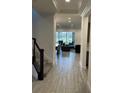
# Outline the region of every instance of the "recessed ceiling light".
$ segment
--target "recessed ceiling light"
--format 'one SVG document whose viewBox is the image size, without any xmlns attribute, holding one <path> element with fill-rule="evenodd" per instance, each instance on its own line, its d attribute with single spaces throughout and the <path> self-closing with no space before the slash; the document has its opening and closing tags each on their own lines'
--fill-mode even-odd
<svg viewBox="0 0 124 93">
<path fill-rule="evenodd" d="M 65 0 L 65 2 L 70 2 L 72 0 Z"/>
<path fill-rule="evenodd" d="M 72 18 L 69 17 L 68 19 L 70 20 Z"/>
<path fill-rule="evenodd" d="M 70 23 L 72 21 L 69 20 L 68 22 Z"/>
</svg>

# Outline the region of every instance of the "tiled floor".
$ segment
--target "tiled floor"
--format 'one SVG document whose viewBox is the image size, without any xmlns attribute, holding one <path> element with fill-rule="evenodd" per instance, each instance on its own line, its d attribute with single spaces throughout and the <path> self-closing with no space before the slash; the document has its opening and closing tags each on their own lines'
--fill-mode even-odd
<svg viewBox="0 0 124 93">
<path fill-rule="evenodd" d="M 79 64 L 80 58 L 79 54 L 75 54 L 74 52 L 61 52 L 61 54 L 60 55 L 56 57 L 56 64 L 54 64 L 54 65 L 50 71 L 44 79 L 43 81 L 33 81 L 32 86 L 32 90 L 33 92 L 31 93 L 88 93 L 86 85 L 86 75 L 85 71 L 81 70 Z"/>
</svg>

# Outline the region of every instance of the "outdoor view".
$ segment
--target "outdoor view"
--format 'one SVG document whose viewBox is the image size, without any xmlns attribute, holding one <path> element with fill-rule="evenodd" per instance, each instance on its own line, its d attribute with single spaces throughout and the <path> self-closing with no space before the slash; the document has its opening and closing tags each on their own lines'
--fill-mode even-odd
<svg viewBox="0 0 124 93">
<path fill-rule="evenodd" d="M 63 43 L 67 44 L 74 43 L 74 41 L 75 33 L 73 32 L 56 32 L 56 45 L 57 43 L 57 46 L 59 41 L 63 41 Z"/>
</svg>

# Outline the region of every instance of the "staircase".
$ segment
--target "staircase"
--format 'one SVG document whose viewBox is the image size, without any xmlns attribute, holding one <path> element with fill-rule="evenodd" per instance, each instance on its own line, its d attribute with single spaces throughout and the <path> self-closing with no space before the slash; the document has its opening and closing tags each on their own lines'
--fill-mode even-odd
<svg viewBox="0 0 124 93">
<path fill-rule="evenodd" d="M 33 81 L 38 79 L 39 80 L 43 80 L 44 78 L 45 77 L 46 77 L 49 72 L 52 68 L 52 62 L 51 64 L 47 58 L 46 54 L 44 54 L 44 49 L 40 49 L 40 48 L 35 38 L 33 38 L 33 43 L 32 41 L 33 45 L 33 52 L 32 56 L 33 54 L 32 61 L 32 79 Z"/>
<path fill-rule="evenodd" d="M 33 64 L 32 69 L 34 71 L 31 71 L 35 73 L 36 70 L 37 74 L 39 80 L 43 80 L 44 78 L 44 49 L 40 49 L 40 48 L 35 38 L 32 38 L 33 42 L 32 43 L 33 47 L 32 48 L 33 52 L 32 50 L 32 66 Z M 32 75 L 32 77 L 34 76 L 36 75 Z M 34 66 L 34 70 L 33 68 Z M 32 79 L 34 79 L 33 77 Z M 32 74 L 33 74 L 33 73 L 32 72 Z"/>
</svg>

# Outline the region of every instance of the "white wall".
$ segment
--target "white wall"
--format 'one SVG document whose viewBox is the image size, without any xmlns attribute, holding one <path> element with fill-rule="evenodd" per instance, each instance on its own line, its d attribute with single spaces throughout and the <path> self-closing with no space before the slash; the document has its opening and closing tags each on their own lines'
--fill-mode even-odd
<svg viewBox="0 0 124 93">
<path fill-rule="evenodd" d="M 75 31 L 75 44 L 81 44 L 81 30 L 77 30 L 79 31 Z"/>
<path fill-rule="evenodd" d="M 87 83 L 90 90 L 91 88 L 91 26 L 90 28 L 90 33 L 89 46 L 88 50 L 89 52 L 89 62 L 88 65 L 89 63 L 88 67 L 89 65 L 88 70 L 88 76 Z"/>
<path fill-rule="evenodd" d="M 81 29 L 57 29 L 57 32 L 75 32 L 75 44 L 81 44 Z"/>
<path fill-rule="evenodd" d="M 88 65 L 89 63 L 88 72 L 88 76 L 87 83 L 90 90 L 91 88 L 91 49 L 89 44 L 89 61 Z"/>
<path fill-rule="evenodd" d="M 83 17 L 82 20 L 82 24 L 81 37 L 81 56 L 80 54 L 81 65 L 85 70 L 86 68 L 86 58 L 87 44 L 87 39 L 88 25 L 88 17 Z"/>
<path fill-rule="evenodd" d="M 54 49 L 53 51 L 54 47 L 54 15 L 44 15 L 38 14 L 38 12 L 33 9 L 32 12 L 32 33 L 33 37 L 34 37 L 36 38 L 38 43 L 41 49 L 42 48 L 43 48 L 45 53 L 45 57 L 51 62 L 53 62 L 53 55 Z"/>
<path fill-rule="evenodd" d="M 82 20 L 82 24 L 81 37 L 81 53 L 80 57 L 81 65 L 83 68 L 84 69 L 86 69 L 86 53 L 88 49 L 89 53 L 89 61 L 88 65 L 89 63 L 88 67 L 89 65 L 88 70 L 87 81 L 87 85 L 89 89 L 90 92 L 91 90 L 91 44 L 90 46 L 91 42 L 90 40 L 89 44 L 89 48 L 87 45 L 87 39 L 88 29 L 88 25 L 89 17 L 83 17 Z"/>
</svg>

